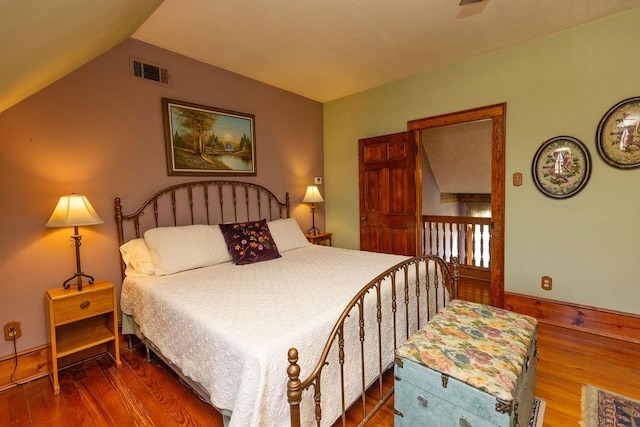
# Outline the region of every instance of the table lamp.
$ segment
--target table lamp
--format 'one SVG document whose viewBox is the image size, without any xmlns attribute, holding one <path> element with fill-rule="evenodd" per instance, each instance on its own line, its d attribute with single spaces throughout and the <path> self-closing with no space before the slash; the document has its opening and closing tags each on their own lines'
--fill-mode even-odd
<svg viewBox="0 0 640 427">
<path fill-rule="evenodd" d="M 80 254 L 81 238 L 77 227 L 81 226 L 102 224 L 103 220 L 99 216 L 88 200 L 84 195 L 70 194 L 61 197 L 49 220 L 46 225 L 48 227 L 74 227 L 74 234 L 71 238 L 75 248 L 77 272 L 62 284 L 65 289 L 69 288 L 73 279 L 77 279 L 78 290 L 82 290 L 82 277 L 88 278 L 89 285 L 93 283 L 94 277 L 84 274 L 81 268 Z"/>
<path fill-rule="evenodd" d="M 308 235 L 312 233 L 315 235 L 321 231 L 315 226 L 315 203 L 325 202 L 321 195 L 317 186 L 313 185 L 307 187 L 305 195 L 302 201 L 304 203 L 311 203 L 312 223 L 312 228 L 307 231 Z"/>
</svg>

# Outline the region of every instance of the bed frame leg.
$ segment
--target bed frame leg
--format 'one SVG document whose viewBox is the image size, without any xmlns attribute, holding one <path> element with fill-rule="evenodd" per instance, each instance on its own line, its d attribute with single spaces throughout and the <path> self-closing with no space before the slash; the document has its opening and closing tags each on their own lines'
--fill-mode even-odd
<svg viewBox="0 0 640 427">
<path fill-rule="evenodd" d="M 302 385 L 299 378 L 300 368 L 297 363 L 298 359 L 298 350 L 292 347 L 288 352 L 289 367 L 287 368 L 287 372 L 289 379 L 287 383 L 287 391 L 288 401 L 290 405 L 290 415 L 291 427 L 300 427 L 300 406 L 302 391 Z"/>
<path fill-rule="evenodd" d="M 151 353 L 148 345 L 145 342 L 146 356 L 146 361 L 148 364 L 151 360 L 151 356 L 150 355 Z"/>
</svg>

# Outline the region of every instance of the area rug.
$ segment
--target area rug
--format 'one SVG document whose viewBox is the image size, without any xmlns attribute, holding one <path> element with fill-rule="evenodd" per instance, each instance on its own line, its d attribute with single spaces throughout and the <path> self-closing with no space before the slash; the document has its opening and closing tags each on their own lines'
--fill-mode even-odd
<svg viewBox="0 0 640 427">
<path fill-rule="evenodd" d="M 640 401 L 635 400 L 601 389 L 588 385 L 584 385 L 582 392 L 582 420 L 581 425 L 584 427 L 633 427 L 640 426 Z"/>
<path fill-rule="evenodd" d="M 535 398 L 534 404 L 529 424 L 529 427 L 543 427 L 543 422 L 545 407 L 545 401 L 539 398 Z"/>
</svg>

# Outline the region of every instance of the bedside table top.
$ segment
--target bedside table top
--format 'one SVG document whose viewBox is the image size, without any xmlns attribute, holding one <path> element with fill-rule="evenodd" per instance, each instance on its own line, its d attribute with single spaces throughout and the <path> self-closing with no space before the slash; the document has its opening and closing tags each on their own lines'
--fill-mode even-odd
<svg viewBox="0 0 640 427">
<path fill-rule="evenodd" d="M 319 232 L 315 234 L 311 233 L 305 233 L 305 237 L 308 239 L 312 239 L 325 238 L 329 237 L 333 234 L 329 232 Z"/>
<path fill-rule="evenodd" d="M 69 289 L 65 289 L 61 287 L 50 289 L 46 291 L 46 295 L 49 299 L 53 300 L 57 300 L 76 296 L 80 294 L 87 294 L 102 291 L 113 288 L 113 284 L 107 281 L 103 280 L 97 280 L 92 284 L 83 284 L 83 289 L 79 292 L 76 287 L 72 285 Z"/>
</svg>

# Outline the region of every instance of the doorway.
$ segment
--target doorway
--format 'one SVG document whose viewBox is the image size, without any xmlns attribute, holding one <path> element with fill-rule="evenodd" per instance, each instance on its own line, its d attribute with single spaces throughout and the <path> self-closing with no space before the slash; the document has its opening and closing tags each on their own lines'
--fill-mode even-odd
<svg viewBox="0 0 640 427">
<path fill-rule="evenodd" d="M 489 299 L 491 304 L 498 307 L 503 307 L 504 303 L 504 221 L 505 199 L 505 125 L 506 103 L 493 105 L 436 116 L 413 120 L 408 122 L 408 130 L 414 133 L 414 137 L 417 142 L 422 141 L 422 134 L 434 129 L 443 129 L 448 126 L 474 122 L 490 121 L 490 140 L 488 144 L 490 149 L 490 177 L 490 204 L 491 208 L 489 261 Z M 417 210 L 422 218 L 422 192 L 423 176 L 422 163 L 419 159 L 416 163 Z M 470 283 L 479 283 L 488 281 L 480 270 L 469 269 L 465 273 Z M 419 253 L 422 253 L 422 241 L 418 241 Z M 420 160 L 421 150 L 417 150 L 417 155 Z M 463 162 L 464 158 L 458 160 Z"/>
<path fill-rule="evenodd" d="M 424 224 L 422 212 L 423 202 L 423 175 L 421 142 L 423 132 L 452 125 L 481 121 L 490 123 L 488 149 L 490 153 L 490 207 L 491 217 L 486 221 L 489 232 L 489 268 L 482 271 L 470 269 L 464 272 L 466 283 L 489 287 L 488 303 L 498 307 L 504 307 L 504 223 L 505 201 L 505 123 L 506 103 L 483 107 L 409 121 L 407 125 L 408 131 L 395 134 L 369 138 L 359 140 L 360 250 L 403 254 L 412 256 L 423 253 L 422 233 Z"/>
</svg>

